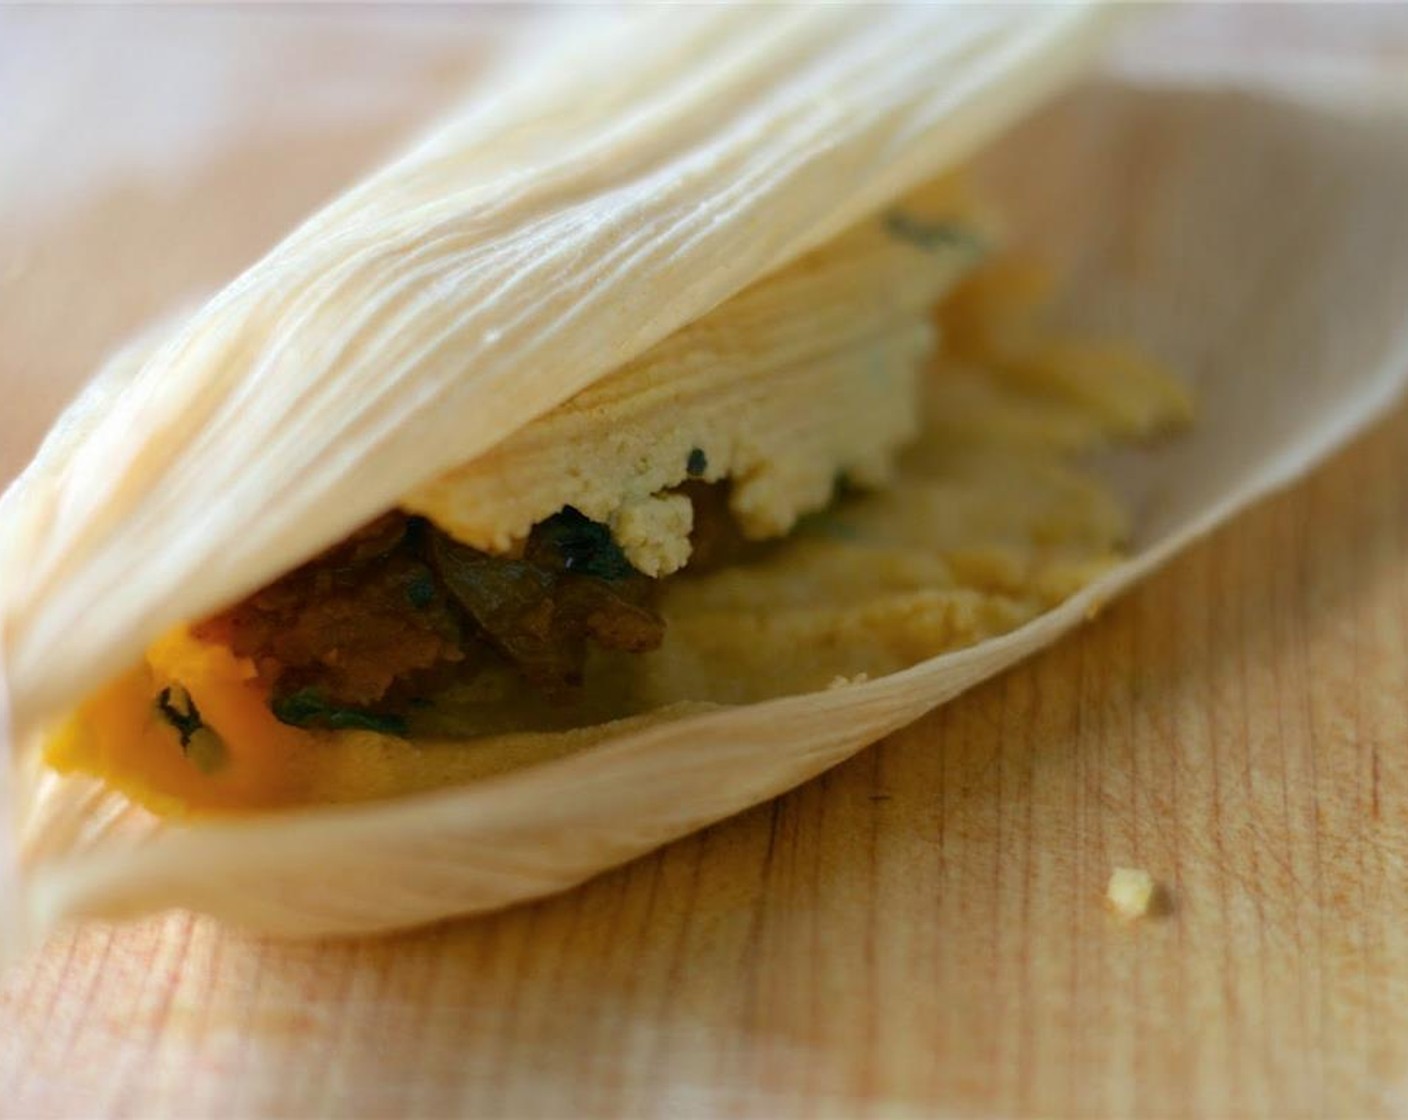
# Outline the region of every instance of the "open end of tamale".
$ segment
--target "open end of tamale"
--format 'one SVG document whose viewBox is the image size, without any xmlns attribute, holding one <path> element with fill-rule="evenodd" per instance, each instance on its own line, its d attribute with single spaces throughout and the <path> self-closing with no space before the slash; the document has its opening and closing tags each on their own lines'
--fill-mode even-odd
<svg viewBox="0 0 1408 1120">
<path fill-rule="evenodd" d="M 1175 383 L 1131 351 L 1059 336 L 1041 314 L 1051 286 L 1040 270 L 993 253 L 996 233 L 951 181 L 920 193 L 761 281 L 477 459 L 407 496 L 405 502 L 241 601 L 165 636 L 138 667 L 88 702 L 50 743 L 48 758 L 58 768 L 98 773 L 161 812 L 235 811 L 411 792 L 552 754 L 575 732 L 689 704 L 745 703 L 889 672 L 1017 627 L 1114 564 L 1127 527 L 1123 510 L 1071 458 L 1115 438 L 1142 436 L 1187 416 L 1188 400 Z"/>
<path fill-rule="evenodd" d="M 191 639 L 222 646 L 253 665 L 275 717 L 291 726 L 329 730 L 365 729 L 406 736 L 416 717 L 449 690 L 467 687 L 483 674 L 514 674 L 549 702 L 562 702 L 583 686 L 589 645 L 604 651 L 643 653 L 660 648 L 666 628 L 657 606 L 660 583 L 633 567 L 606 527 L 569 506 L 535 527 L 512 555 L 496 556 L 462 544 L 427 519 L 397 511 L 386 514 L 311 561 L 248 598 L 191 628 Z M 743 555 L 750 546 L 728 513 L 723 484 L 694 483 L 676 489 L 691 505 L 690 560 L 685 570 L 696 574 Z"/>
</svg>

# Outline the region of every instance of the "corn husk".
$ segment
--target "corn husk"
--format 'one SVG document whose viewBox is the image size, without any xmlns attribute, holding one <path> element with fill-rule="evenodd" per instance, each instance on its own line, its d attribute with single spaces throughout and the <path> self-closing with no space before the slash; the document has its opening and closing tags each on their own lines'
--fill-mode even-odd
<svg viewBox="0 0 1408 1120">
<path fill-rule="evenodd" d="M 1044 95 L 1083 58 L 1102 21 L 1091 4 L 1039 10 L 718 8 L 652 13 L 595 35 L 580 32 L 525 58 L 403 157 L 326 208 L 150 350 L 104 372 L 0 510 L 6 666 L 19 735 L 123 667 L 161 630 L 236 600 L 393 504 L 414 487 L 470 459 L 764 274 L 952 164 Z"/>
<path fill-rule="evenodd" d="M 1059 635 L 1188 540 L 1308 466 L 1379 412 L 1399 392 L 1408 346 L 1399 324 L 1408 301 L 1408 223 L 1396 213 L 1408 178 L 1408 157 L 1383 140 L 1389 125 L 1231 93 L 1187 95 L 1117 86 L 1090 93 L 1020 132 L 989 158 L 987 171 L 1021 225 L 1073 269 L 1073 310 L 1138 337 L 1197 380 L 1204 418 L 1193 436 L 1110 466 L 1137 512 L 1131 561 L 1036 622 L 1007 636 L 869 683 L 729 710 L 690 714 L 601 738 L 563 758 L 464 787 L 390 803 L 180 829 L 157 824 L 92 784 L 40 774 L 32 752 L 19 757 L 15 797 L 25 808 L 21 881 L 6 897 L 13 938 L 32 938 L 61 919 L 189 906 L 256 928 L 298 935 L 387 928 L 510 903 L 559 889 L 800 782 Z M 91 434 L 81 448 L 58 441 L 6 500 L 2 552 L 6 669 L 19 744 L 165 627 L 250 589 L 430 476 L 506 434 L 756 276 L 959 156 L 1028 103 L 1043 72 L 1022 49 L 1068 44 L 1070 12 L 1026 23 L 1005 50 L 993 50 L 957 100 L 932 80 L 939 45 L 886 17 L 892 38 L 871 44 L 846 15 L 778 16 L 770 44 L 792 43 L 783 77 L 817 73 L 808 64 L 872 50 L 873 82 L 826 122 L 825 175 L 769 179 L 745 216 L 730 211 L 701 241 L 642 239 L 640 256 L 612 282 L 649 313 L 624 317 L 590 300 L 591 258 L 554 257 L 555 274 L 528 319 L 488 346 L 475 298 L 423 308 L 425 330 L 445 329 L 444 354 L 368 328 L 361 339 L 317 304 L 286 320 L 262 304 L 258 267 L 169 340 L 140 345 L 90 399 Z M 329 412 L 328 379 L 299 372 L 313 358 L 354 363 L 337 439 L 279 408 L 257 450 L 226 409 L 257 407 L 249 387 L 261 378 Z M 367 186 L 300 231 L 262 269 L 326 249 L 328 224 L 375 203 Z M 367 352 L 416 389 L 406 406 L 361 401 L 377 372 Z M 398 167 L 438 157 L 474 131 L 462 122 L 430 140 Z M 348 439 L 394 475 L 399 454 L 419 461 L 389 482 L 349 461 Z M 173 369 L 209 371 L 189 396 L 171 390 Z M 264 460 L 299 465 L 289 476 L 242 480 Z M 400 202 L 368 244 L 399 235 Z M 501 173 L 532 151 L 496 147 Z M 638 75 L 647 94 L 669 69 L 663 63 Z M 296 301 L 308 280 L 294 268 L 282 274 Z M 466 186 L 466 212 L 497 216 Z M 412 430 L 429 459 L 407 453 L 403 432 Z M 460 423 L 452 441 L 437 410 L 451 410 Z M 284 328 L 310 340 L 283 352 Z M 963 20 L 921 11 L 895 20 Z M 722 28 L 701 16 L 688 35 Z M 150 553 L 177 540 L 176 557 Z M 123 603 L 107 606 L 120 580 Z"/>
</svg>

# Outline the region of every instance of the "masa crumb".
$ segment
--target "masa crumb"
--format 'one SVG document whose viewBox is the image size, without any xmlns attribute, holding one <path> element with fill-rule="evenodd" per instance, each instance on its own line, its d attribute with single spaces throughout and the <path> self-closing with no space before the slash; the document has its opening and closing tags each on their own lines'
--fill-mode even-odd
<svg viewBox="0 0 1408 1120">
<path fill-rule="evenodd" d="M 828 690 L 832 690 L 845 687 L 867 683 L 871 677 L 864 671 L 851 676 L 839 674 L 832 679 L 827 686 Z"/>
<path fill-rule="evenodd" d="M 1111 876 L 1107 887 L 1106 898 L 1119 917 L 1132 920 L 1148 916 L 1155 908 L 1158 889 L 1156 882 L 1148 872 L 1142 869 L 1116 868 Z"/>
</svg>

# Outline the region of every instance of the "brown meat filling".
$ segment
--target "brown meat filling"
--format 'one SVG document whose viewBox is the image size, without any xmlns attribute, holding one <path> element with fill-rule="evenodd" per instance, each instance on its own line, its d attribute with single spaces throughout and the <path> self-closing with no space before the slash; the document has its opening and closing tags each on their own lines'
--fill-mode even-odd
<svg viewBox="0 0 1408 1120">
<path fill-rule="evenodd" d="M 424 519 L 394 511 L 370 523 L 339 544 L 231 608 L 196 626 L 195 633 L 250 659 L 271 690 L 271 706 L 279 719 L 302 726 L 400 728 L 405 710 L 489 666 L 511 663 L 524 678 L 550 697 L 580 685 L 589 642 L 614 651 L 643 652 L 659 647 L 665 626 L 653 606 L 657 583 L 632 568 L 605 528 L 570 508 L 535 527 L 518 557 L 492 556 L 457 542 Z M 700 567 L 724 562 L 737 554 L 740 540 L 719 488 L 691 482 L 686 488 L 696 508 L 695 546 Z"/>
</svg>

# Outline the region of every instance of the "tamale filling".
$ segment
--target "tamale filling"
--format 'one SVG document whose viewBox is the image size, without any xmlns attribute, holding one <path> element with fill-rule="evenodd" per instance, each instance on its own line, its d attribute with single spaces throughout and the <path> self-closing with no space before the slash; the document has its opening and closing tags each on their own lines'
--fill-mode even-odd
<svg viewBox="0 0 1408 1120">
<path fill-rule="evenodd" d="M 1048 323 L 1049 277 L 1017 258 L 982 261 L 985 238 L 965 232 L 962 207 L 939 197 L 872 221 L 761 281 L 471 462 L 412 492 L 392 511 L 221 613 L 161 636 L 138 665 L 100 690 L 52 733 L 44 757 L 56 770 L 97 775 L 159 813 L 186 814 L 365 800 L 439 788 L 558 757 L 625 729 L 709 705 L 751 703 L 884 674 L 1015 629 L 1117 563 L 1130 526 L 1121 502 L 1075 460 L 1113 442 L 1150 437 L 1190 418 L 1188 392 L 1156 364 L 1122 344 L 1067 335 Z"/>
<path fill-rule="evenodd" d="M 427 704 L 445 688 L 470 681 L 481 671 L 510 666 L 549 700 L 582 684 L 589 642 L 605 650 L 639 653 L 659 648 L 666 624 L 655 609 L 658 582 L 633 568 L 607 528 L 569 507 L 536 526 L 515 556 L 493 556 L 456 541 L 425 518 L 395 510 L 371 522 L 335 546 L 242 601 L 191 628 L 196 639 L 224 646 L 253 664 L 276 718 L 289 725 L 333 730 L 361 728 L 404 734 L 408 709 Z M 681 488 L 693 505 L 691 571 L 725 564 L 747 547 L 728 513 L 724 486 L 692 483 Z"/>
</svg>

